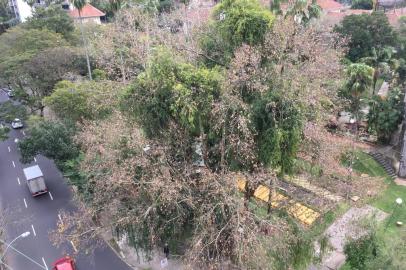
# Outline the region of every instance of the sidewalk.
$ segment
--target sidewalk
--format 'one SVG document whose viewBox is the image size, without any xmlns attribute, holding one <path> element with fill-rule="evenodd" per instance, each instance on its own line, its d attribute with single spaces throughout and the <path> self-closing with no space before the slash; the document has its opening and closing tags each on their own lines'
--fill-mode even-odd
<svg viewBox="0 0 406 270">
<path fill-rule="evenodd" d="M 161 266 L 161 260 L 166 259 L 163 251 L 154 250 L 151 255 L 152 259 L 148 261 L 145 257 L 145 254 L 138 252 L 132 247 L 128 246 L 126 239 L 124 238 L 118 241 L 114 239 L 110 231 L 107 231 L 102 234 L 102 236 L 105 241 L 116 254 L 130 267 L 135 270 L 162 270 L 160 269 L 169 270 L 183 270 L 187 268 L 181 263 L 181 261 L 170 255 L 167 261 L 167 265 Z"/>
</svg>

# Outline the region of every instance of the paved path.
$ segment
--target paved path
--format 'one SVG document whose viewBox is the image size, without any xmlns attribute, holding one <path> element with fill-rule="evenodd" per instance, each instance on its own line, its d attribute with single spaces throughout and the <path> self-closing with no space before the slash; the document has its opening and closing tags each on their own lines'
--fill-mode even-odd
<svg viewBox="0 0 406 270">
<path fill-rule="evenodd" d="M 326 230 L 325 235 L 329 235 L 329 241 L 332 248 L 332 252 L 326 256 L 320 266 L 316 266 L 312 265 L 309 269 L 329 270 L 333 269 L 334 270 L 339 269 L 345 262 L 344 247 L 348 238 L 357 238 L 363 235 L 365 232 L 358 224 L 358 222 L 365 218 L 374 217 L 379 222 L 385 219 L 388 214 L 378 209 L 368 205 L 361 208 L 351 207 L 342 217 L 338 219 Z"/>
</svg>

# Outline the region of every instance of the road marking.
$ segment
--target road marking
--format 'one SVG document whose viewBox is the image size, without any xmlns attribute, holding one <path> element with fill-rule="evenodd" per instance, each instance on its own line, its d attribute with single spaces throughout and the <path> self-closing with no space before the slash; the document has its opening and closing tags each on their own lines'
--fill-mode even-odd
<svg viewBox="0 0 406 270">
<path fill-rule="evenodd" d="M 24 203 L 26 208 L 28 208 L 27 203 L 25 197 L 24 199 Z"/>
<path fill-rule="evenodd" d="M 19 177 L 17 177 L 18 184 L 21 185 Z"/>
<path fill-rule="evenodd" d="M 12 164 L 14 168 L 16 167 L 14 161 L 12 161 Z"/>
<path fill-rule="evenodd" d="M 77 252 L 77 250 L 73 242 L 71 240 L 70 242 L 75 252 Z"/>
<path fill-rule="evenodd" d="M 40 267 L 41 269 L 48 270 L 47 268 L 44 268 L 44 266 L 35 261 L 31 258 L 25 254 L 18 250 L 12 246 L 10 246 L 8 247 L 18 253 L 24 257 L 28 260 Z M 8 244 L 0 239 L 0 243 L 2 243 L 8 245 Z"/>
<path fill-rule="evenodd" d="M 10 146 L 8 146 L 8 151 L 11 152 Z"/>
<path fill-rule="evenodd" d="M 46 269 L 47 270 L 48 270 L 48 268 L 45 261 L 43 257 L 42 256 L 42 260 Z"/>
<path fill-rule="evenodd" d="M 58 217 L 62 225 L 63 222 L 60 214 L 58 214 Z"/>
<path fill-rule="evenodd" d="M 36 232 L 34 227 L 35 226 L 31 225 L 34 236 L 36 236 Z"/>
<path fill-rule="evenodd" d="M 24 131 L 22 131 L 22 134 L 25 136 L 26 135 Z"/>
<path fill-rule="evenodd" d="M 37 162 L 36 158 L 34 156 L 34 161 Z"/>
<path fill-rule="evenodd" d="M 53 200 L 53 196 L 52 196 L 51 192 L 48 192 L 49 196 L 50 196 L 51 200 Z"/>
</svg>

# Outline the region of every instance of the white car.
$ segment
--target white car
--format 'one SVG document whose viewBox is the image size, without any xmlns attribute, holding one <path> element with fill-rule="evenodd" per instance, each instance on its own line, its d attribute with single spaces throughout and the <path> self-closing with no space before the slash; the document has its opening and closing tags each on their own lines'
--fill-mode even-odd
<svg viewBox="0 0 406 270">
<path fill-rule="evenodd" d="M 16 118 L 16 119 L 13 120 L 11 124 L 12 128 L 15 129 L 22 128 L 23 126 L 23 124 L 21 120 Z"/>
<path fill-rule="evenodd" d="M 14 94 L 13 90 L 9 90 L 7 93 L 8 96 L 10 97 L 14 97 Z"/>
</svg>

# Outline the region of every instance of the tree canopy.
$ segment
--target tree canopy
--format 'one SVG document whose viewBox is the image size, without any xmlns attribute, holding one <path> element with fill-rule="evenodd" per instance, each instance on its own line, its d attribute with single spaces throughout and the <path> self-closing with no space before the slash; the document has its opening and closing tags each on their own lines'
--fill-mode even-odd
<svg viewBox="0 0 406 270">
<path fill-rule="evenodd" d="M 67 160 L 72 159 L 78 156 L 79 150 L 73 142 L 73 137 L 74 131 L 71 126 L 63 124 L 59 122 L 41 121 L 30 129 L 30 136 L 25 138 L 18 143 L 19 148 L 21 152 L 21 159 L 23 163 L 27 163 L 33 160 L 36 155 L 40 154 L 54 160 L 58 165 Z"/>
<path fill-rule="evenodd" d="M 72 40 L 74 28 L 73 21 L 66 11 L 62 9 L 61 5 L 53 4 L 46 7 L 36 7 L 31 17 L 22 26 L 28 29 L 36 29 L 40 30 L 45 29 L 60 34 L 67 40 Z"/>
<path fill-rule="evenodd" d="M 373 12 L 372 14 L 350 15 L 345 17 L 339 25 L 335 26 L 334 30 L 341 35 L 341 37 L 348 39 L 348 45 L 349 49 L 347 56 L 351 61 L 355 62 L 361 58 L 371 56 L 373 48 L 380 50 L 388 46 L 394 46 L 397 38 L 396 33 L 390 24 L 386 15 L 382 12 Z"/>
<path fill-rule="evenodd" d="M 264 42 L 266 33 L 271 29 L 274 20 L 274 16 L 271 12 L 260 5 L 258 1 L 254 0 L 225 0 L 217 5 L 213 14 L 213 19 L 207 33 L 203 35 L 200 41 L 203 49 L 208 56 L 219 63 L 228 63 L 235 49 L 244 44 L 253 45 L 257 45 Z"/>
</svg>

